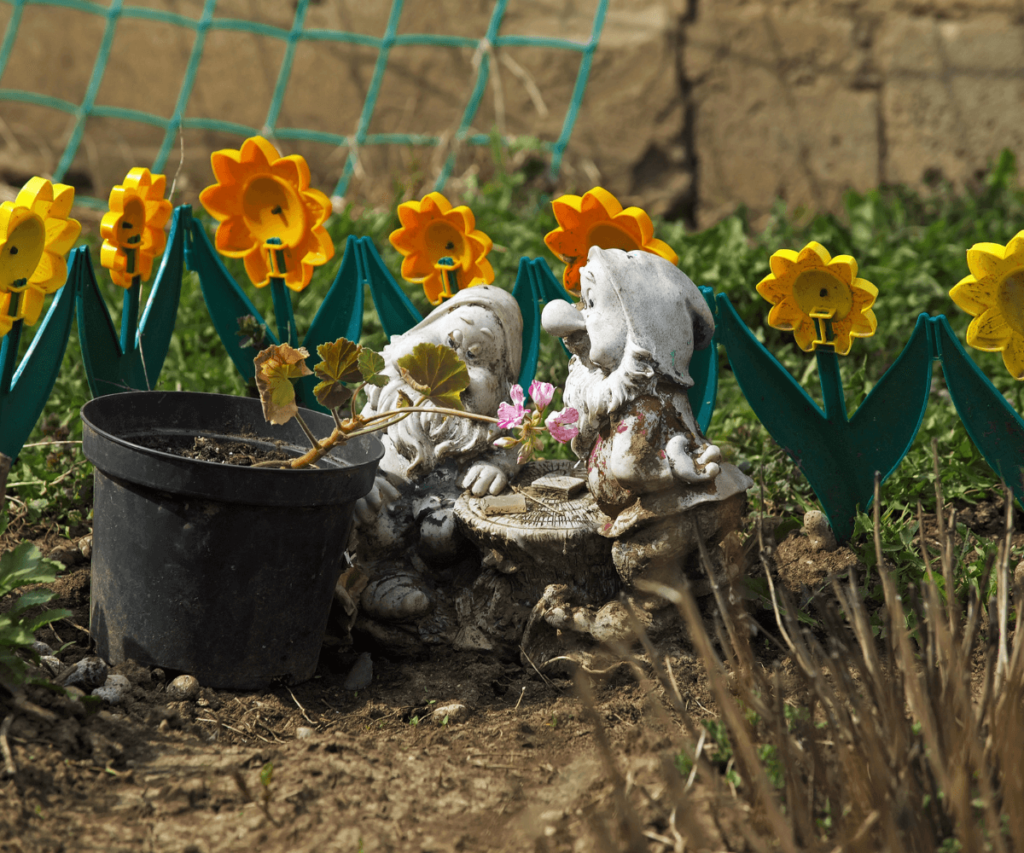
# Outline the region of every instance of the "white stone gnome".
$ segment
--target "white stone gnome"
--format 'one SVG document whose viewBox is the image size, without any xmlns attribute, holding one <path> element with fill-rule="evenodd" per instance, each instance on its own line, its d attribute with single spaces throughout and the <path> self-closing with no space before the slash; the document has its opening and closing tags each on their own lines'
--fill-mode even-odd
<svg viewBox="0 0 1024 853">
<path fill-rule="evenodd" d="M 672 263 L 648 252 L 593 248 L 581 273 L 581 300 L 576 306 L 560 301 L 547 304 L 541 322 L 546 331 L 563 339 L 572 354 L 563 401 L 578 410 L 580 432 L 571 445 L 577 456 L 586 463 L 590 490 L 608 520 L 600 532 L 613 540 L 613 561 L 627 595 L 649 611 L 661 608 L 665 600 L 636 591 L 639 579 L 677 585 L 686 574 L 696 579 L 693 562 L 699 538 L 710 544 L 738 525 L 751 479 L 721 458 L 720 450 L 700 433 L 686 393 L 693 384 L 688 368 L 694 351 L 711 345 L 715 321 L 697 286 Z"/>
<path fill-rule="evenodd" d="M 445 632 L 446 608 L 434 610 L 446 587 L 460 583 L 451 573 L 459 571 L 460 561 L 477 562 L 468 571 L 470 578 L 479 570 L 479 553 L 469 547 L 456 528 L 452 507 L 464 488 L 476 495 L 499 494 L 518 470 L 515 450 L 501 450 L 492 445 L 500 433 L 496 425 L 462 418 L 421 413 L 414 414 L 389 428 L 384 436 L 385 453 L 374 488 L 357 506 L 357 557 L 371 577 L 360 599 L 360 610 L 370 620 L 368 628 L 391 646 L 407 638 L 410 645 Z M 461 399 L 468 412 L 495 416 L 500 402 L 507 398 L 520 370 L 523 322 L 518 305 L 510 293 L 492 285 L 479 285 L 459 291 L 407 333 L 394 337 L 382 352 L 390 382 L 383 388 L 370 388 L 364 415 L 393 409 L 403 393 L 416 403 L 421 396 L 402 380 L 396 361 L 424 342 L 451 346 L 467 365 L 470 382 Z"/>
</svg>

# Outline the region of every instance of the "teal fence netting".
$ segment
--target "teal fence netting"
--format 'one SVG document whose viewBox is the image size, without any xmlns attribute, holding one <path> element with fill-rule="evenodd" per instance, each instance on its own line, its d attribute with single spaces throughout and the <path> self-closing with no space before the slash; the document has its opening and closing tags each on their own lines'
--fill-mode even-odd
<svg viewBox="0 0 1024 853">
<path fill-rule="evenodd" d="M 532 47 L 580 53 L 578 72 L 558 138 L 539 142 L 550 153 L 552 173 L 557 174 L 572 133 L 606 15 L 608 0 L 598 0 L 593 16 L 590 37 L 585 43 L 563 38 L 501 33 L 509 0 L 495 0 L 485 34 L 478 38 L 436 34 L 399 33 L 404 0 L 392 0 L 385 31 L 379 38 L 362 33 L 305 27 L 311 0 L 297 0 L 292 25 L 288 29 L 259 22 L 217 15 L 218 0 L 204 0 L 201 14 L 195 18 L 160 9 L 111 0 L 109 7 L 89 0 L 0 0 L 12 9 L 0 48 L 0 101 L 18 102 L 54 109 L 73 117 L 73 124 L 52 178 L 62 180 L 75 158 L 91 118 L 110 118 L 132 121 L 163 129 L 163 140 L 150 169 L 163 172 L 181 130 L 194 129 L 225 132 L 243 137 L 260 134 L 282 140 L 315 142 L 349 149 L 332 194 L 343 196 L 358 165 L 359 149 L 371 146 L 439 146 L 443 141 L 442 136 L 422 133 L 370 133 L 371 124 L 392 48 L 410 45 L 474 49 L 477 71 L 453 139 L 456 145 L 489 145 L 493 137 L 472 129 L 489 81 L 494 50 L 503 47 Z M 19 35 L 19 28 L 25 9 L 30 6 L 64 7 L 104 18 L 102 38 L 82 101 L 76 103 L 43 93 L 3 87 L 3 78 Z M 263 127 L 252 127 L 215 117 L 185 115 L 209 34 L 217 29 L 249 33 L 283 41 L 285 47 Z M 378 52 L 356 128 L 349 136 L 308 128 L 282 126 L 278 120 L 292 73 L 296 50 L 301 43 L 314 41 L 363 46 Z M 97 103 L 119 22 L 126 19 L 141 19 L 194 31 L 192 45 L 173 111 L 168 116 Z M 451 150 L 434 185 L 439 190 L 445 185 L 455 164 L 455 150 Z M 103 207 L 106 201 L 79 196 L 78 203 Z"/>
</svg>

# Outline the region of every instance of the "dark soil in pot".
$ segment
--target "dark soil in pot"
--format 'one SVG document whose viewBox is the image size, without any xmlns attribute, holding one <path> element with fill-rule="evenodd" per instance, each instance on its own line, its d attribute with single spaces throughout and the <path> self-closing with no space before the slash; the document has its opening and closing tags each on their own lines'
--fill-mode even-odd
<svg viewBox="0 0 1024 853">
<path fill-rule="evenodd" d="M 236 440 L 203 436 L 190 437 L 166 436 L 152 436 L 133 439 L 139 446 L 190 459 L 246 467 L 269 461 L 286 461 L 295 458 L 295 454 L 276 449 L 271 449 L 253 444 L 252 440 L 256 436 L 238 436 Z"/>
</svg>

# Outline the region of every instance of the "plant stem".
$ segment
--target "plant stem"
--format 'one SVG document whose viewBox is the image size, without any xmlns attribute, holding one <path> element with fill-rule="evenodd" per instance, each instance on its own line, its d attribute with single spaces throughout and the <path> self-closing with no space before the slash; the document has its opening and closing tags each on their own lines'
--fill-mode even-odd
<svg viewBox="0 0 1024 853">
<path fill-rule="evenodd" d="M 295 417 L 301 428 L 312 445 L 314 449 L 318 450 L 322 447 L 319 442 L 311 431 L 306 423 L 297 410 L 295 416 Z"/>
<path fill-rule="evenodd" d="M 404 419 L 414 413 L 442 414 L 497 424 L 497 418 L 448 408 L 424 406 L 410 406 L 375 414 L 348 428 L 343 424 L 336 426 L 331 435 L 320 442 L 313 438 L 307 427 L 298 416 L 301 425 L 316 446 L 305 454 L 285 464 L 277 460 L 258 463 L 250 467 L 256 468 L 277 466 L 282 467 L 288 466 L 294 469 L 306 467 L 317 461 L 339 444 L 343 444 L 351 438 L 382 430 Z"/>
<path fill-rule="evenodd" d="M 364 424 L 366 424 L 401 413 L 431 413 L 462 417 L 468 419 L 497 424 L 498 418 L 449 408 L 420 406 L 409 406 L 380 413 L 364 418 Z"/>
</svg>

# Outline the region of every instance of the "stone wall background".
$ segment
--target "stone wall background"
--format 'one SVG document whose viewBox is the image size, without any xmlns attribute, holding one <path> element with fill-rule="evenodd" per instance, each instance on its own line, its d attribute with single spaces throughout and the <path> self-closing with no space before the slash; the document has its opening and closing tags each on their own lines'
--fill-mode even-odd
<svg viewBox="0 0 1024 853">
<path fill-rule="evenodd" d="M 844 191 L 898 182 L 919 186 L 941 178 L 961 186 L 977 177 L 1004 147 L 1024 155 L 1024 0 L 612 0 L 558 188 L 582 191 L 599 182 L 628 202 L 705 228 L 745 204 L 756 226 L 778 197 L 806 209 L 837 209 Z M 475 78 L 474 50 L 396 46 L 391 57 L 370 132 L 416 132 L 452 136 Z M 85 12 L 28 5 L 0 89 L 31 89 L 81 104 L 103 33 L 104 19 Z M 557 139 L 579 66 L 579 54 L 535 48 L 504 48 L 496 58 L 501 90 L 489 86 L 473 130 L 486 133 L 499 123 L 512 135 Z M 186 115 L 215 117 L 261 127 L 284 50 L 283 42 L 246 33 L 211 31 Z M 109 66 L 95 102 L 171 115 L 194 36 L 188 29 L 122 17 L 117 24 Z M 321 42 L 300 45 L 279 123 L 353 134 L 377 57 L 374 49 Z M 55 167 L 74 120 L 70 116 L 30 105 L 0 101 L 0 179 L 13 186 Z M 103 197 L 131 166 L 151 163 L 163 130 L 114 119 L 92 119 L 69 177 L 81 192 Z M 347 198 L 380 205 L 430 188 L 450 148 L 365 148 Z M 587 41 L 598 0 L 510 0 L 502 33 L 552 35 Z M 483 36 L 493 7 L 493 0 L 407 0 L 399 31 Z M 305 24 L 382 35 L 391 5 L 387 0 L 323 0 L 312 4 Z M 241 142 L 230 135 L 192 129 L 184 134 L 185 156 L 176 201 L 191 201 L 210 178 L 209 151 Z M 329 192 L 340 173 L 348 150 L 308 143 L 281 142 L 283 152 L 304 154 L 311 163 L 314 185 Z M 275 0 L 220 0 L 216 14 L 291 27 L 293 5 Z M 487 150 L 458 149 L 457 179 L 491 167 Z M 202 0 L 127 0 L 198 18 Z M 6 27 L 14 7 L 0 0 L 0 32 Z M 165 169 L 170 178 L 179 165 L 176 152 Z"/>
</svg>

